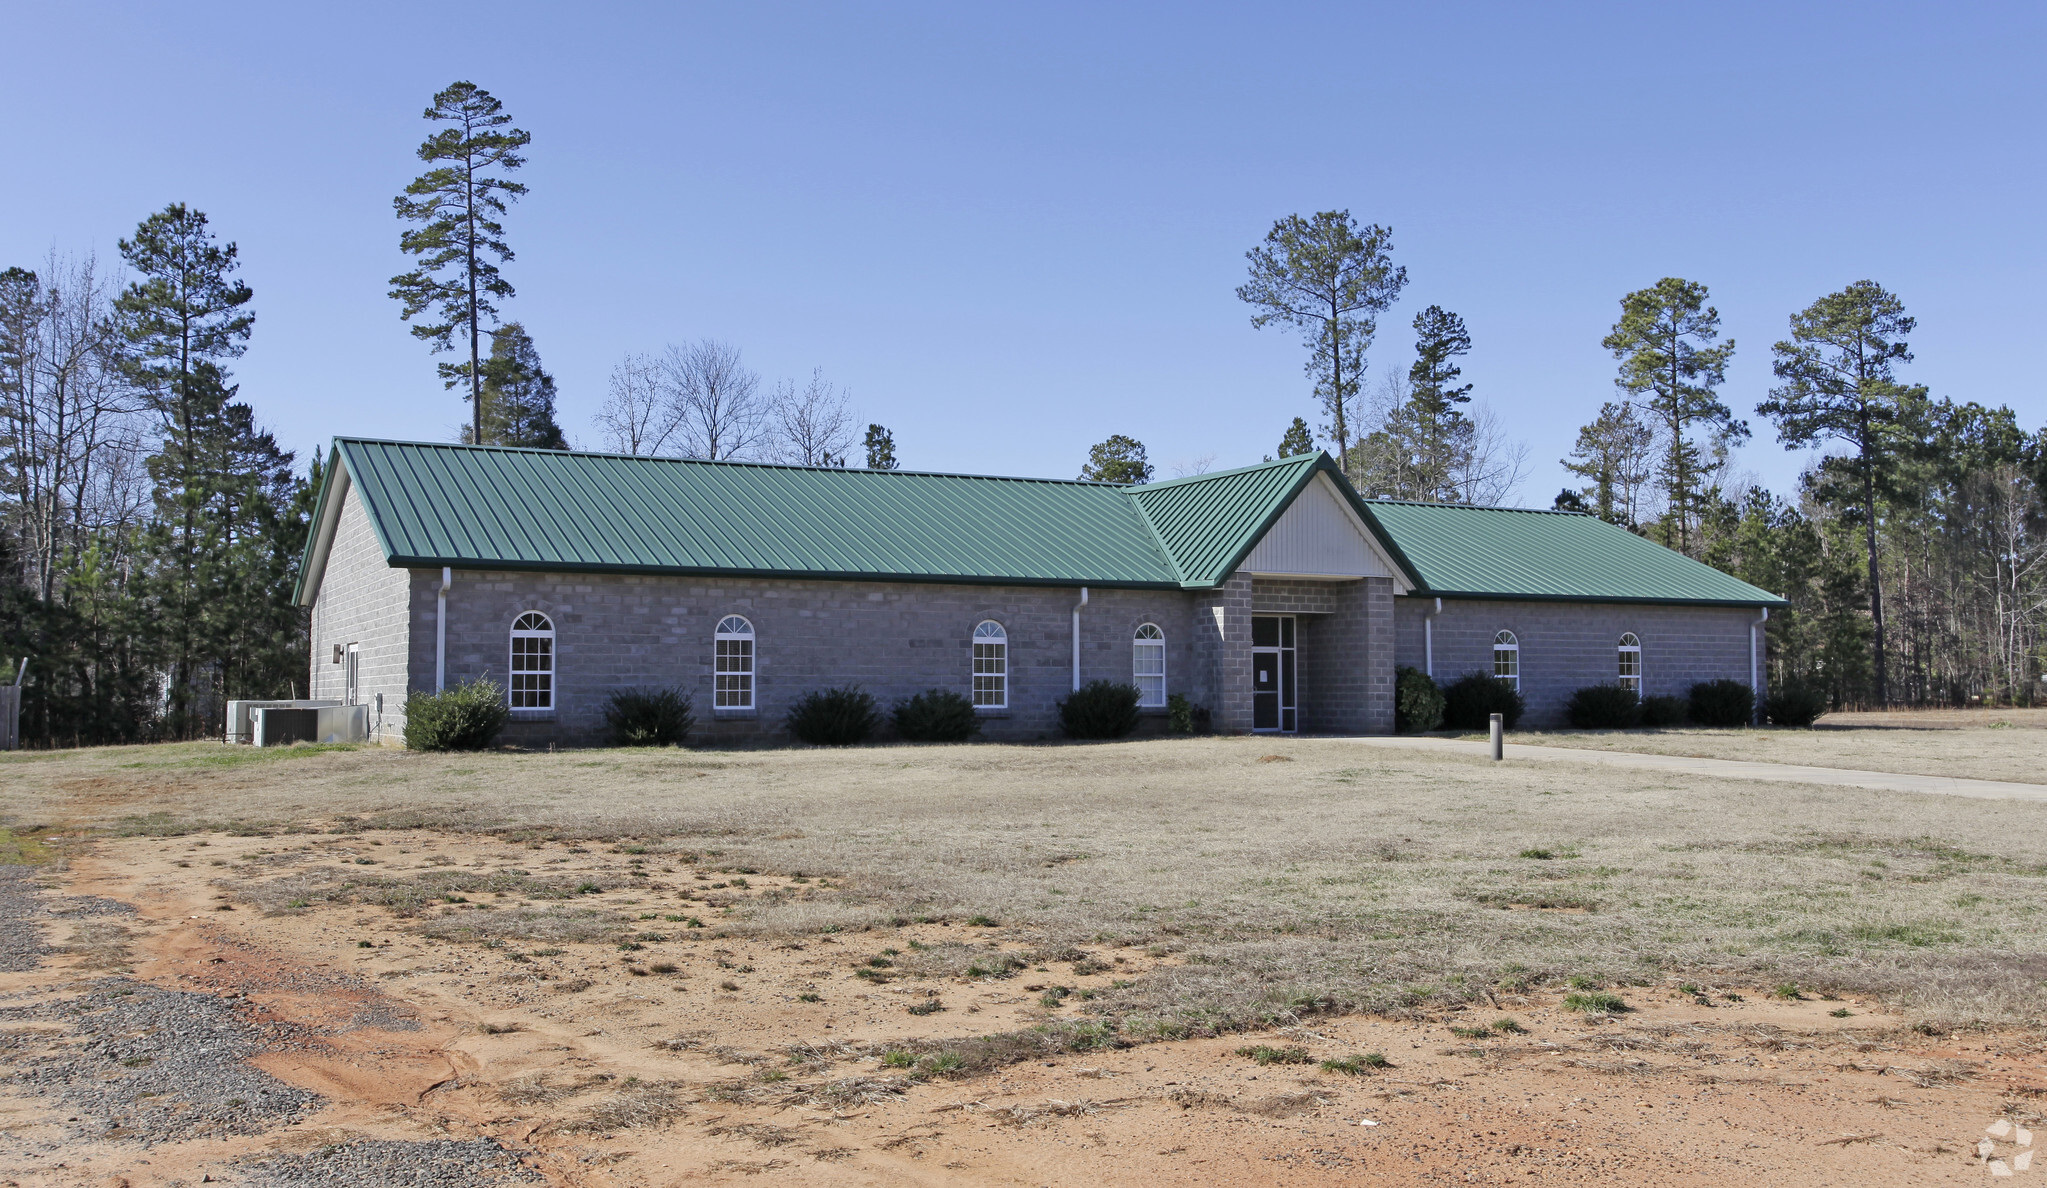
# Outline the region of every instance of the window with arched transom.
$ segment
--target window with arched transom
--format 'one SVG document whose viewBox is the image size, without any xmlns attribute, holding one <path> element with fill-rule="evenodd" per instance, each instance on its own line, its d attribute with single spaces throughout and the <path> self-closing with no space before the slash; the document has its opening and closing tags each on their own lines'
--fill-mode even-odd
<svg viewBox="0 0 2047 1188">
<path fill-rule="evenodd" d="M 718 622 L 714 638 L 715 655 L 713 710 L 750 710 L 755 708 L 756 636 L 754 626 L 743 616 L 727 615 Z"/>
</svg>

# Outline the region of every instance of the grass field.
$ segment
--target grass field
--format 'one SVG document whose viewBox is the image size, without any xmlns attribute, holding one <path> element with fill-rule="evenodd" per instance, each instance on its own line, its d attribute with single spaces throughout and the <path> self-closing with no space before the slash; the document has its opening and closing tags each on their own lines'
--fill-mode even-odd
<svg viewBox="0 0 2047 1188">
<path fill-rule="evenodd" d="M 1737 730 L 1679 729 L 1599 732 L 1556 731 L 1516 735 L 1515 741 L 1548 746 L 1628 751 L 2047 784 L 2047 710 L 2009 709 L 1957 711 L 1906 711 L 1828 715 L 1814 730 Z"/>
<path fill-rule="evenodd" d="M 1327 1010 L 1391 1012 L 1485 998 L 1500 988 L 1675 982 L 1747 987 L 1792 982 L 1813 990 L 1875 995 L 1933 1023 L 2036 1023 L 2047 1011 L 2047 805 L 1705 779 L 1369 750 L 1340 740 L 1217 738 L 1093 745 L 422 755 L 374 749 L 243 750 L 205 744 L 14 754 L 0 761 L 0 811 L 19 834 L 39 826 L 133 833 L 212 827 L 272 831 L 423 827 L 615 841 L 634 853 L 689 853 L 726 866 L 830 879 L 831 894 L 749 904 L 733 929 L 764 934 L 849 930 L 892 919 L 987 917 L 1019 940 L 1147 945 L 1169 962 L 1105 1003 L 1133 1033 L 1209 1032 Z M 1948 762 L 1951 733 L 1859 731 L 1757 736 L 1799 748 L 1841 740 L 1841 753 L 1903 764 Z M 1690 733 L 1660 736 L 1676 748 L 1749 745 L 1748 739 Z M 1996 740 L 2034 738 L 2034 731 L 1998 730 Z"/>
</svg>

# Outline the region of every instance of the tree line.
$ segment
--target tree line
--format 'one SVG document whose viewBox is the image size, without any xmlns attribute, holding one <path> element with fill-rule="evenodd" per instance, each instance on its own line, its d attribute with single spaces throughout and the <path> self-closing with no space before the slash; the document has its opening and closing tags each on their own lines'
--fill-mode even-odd
<svg viewBox="0 0 2047 1188">
<path fill-rule="evenodd" d="M 1754 408 L 1784 450 L 1816 452 L 1788 495 L 1774 494 L 1738 472 L 1736 451 L 1753 433 L 1720 392 L 1737 345 L 1723 336 L 1706 284 L 1669 276 L 1620 298 L 1618 319 L 1598 345 L 1616 361 L 1615 394 L 1592 413 L 1562 465 L 1583 484 L 1559 491 L 1553 509 L 1594 515 L 1787 598 L 1768 626 L 1770 680 L 1822 690 L 1834 705 L 2032 704 L 2043 695 L 2042 621 L 2047 602 L 2047 430 L 2027 432 L 2009 407 L 1932 396 L 1928 385 L 1901 378 L 1916 323 L 1900 298 L 1870 279 L 1853 282 L 1788 315 L 1786 336 L 1770 347 L 1774 383 Z M 1326 416 L 1319 435 L 1364 495 L 1433 502 L 1505 503 L 1525 476 L 1526 448 L 1506 437 L 1490 410 L 1476 403 L 1456 361 L 1473 348 L 1461 317 L 1433 304 L 1413 317 L 1413 362 L 1367 397 L 1363 377 L 1379 323 L 1406 283 L 1406 269 L 1391 263 L 1392 231 L 1337 211 L 1282 218 L 1248 255 L 1248 279 L 1236 294 L 1253 307 L 1252 326 L 1284 325 L 1302 334 L 1312 395 Z M 1089 474 L 1148 480 L 1142 443 L 1117 437 L 1096 447 Z M 1281 436 L 1278 457 L 1313 451 L 1317 434 L 1297 415 Z"/>
<path fill-rule="evenodd" d="M 283 450 L 240 396 L 230 367 L 248 348 L 257 318 L 234 243 L 217 237 L 203 212 L 172 202 L 119 241 L 120 268 L 58 255 L 0 273 L 0 680 L 29 660 L 22 737 L 43 745 L 196 737 L 219 731 L 226 699 L 304 695 L 308 668 L 306 616 L 291 601 L 324 461 Z M 1564 466 L 1582 482 L 1557 494 L 1555 509 L 1599 516 L 1788 598 L 1769 626 L 1771 679 L 1822 687 L 1837 704 L 2033 702 L 2041 677 L 2041 612 L 2047 601 L 2041 484 L 2047 480 L 2047 434 L 2026 431 L 2008 407 L 1956 402 L 1900 377 L 1915 324 L 1897 296 L 1861 280 L 1789 316 L 1787 336 L 1771 348 L 1776 383 L 1755 409 L 1787 450 L 1823 450 L 1784 497 L 1743 479 L 1734 452 L 1752 433 L 1719 392 L 1734 351 L 1703 283 L 1668 277 L 1621 298 L 1619 318 L 1599 345 L 1616 360 L 1615 394 L 1589 415 Z M 1474 339 L 1461 316 L 1435 304 L 1412 317 L 1412 360 L 1367 388 L 1369 353 L 1408 276 L 1392 259 L 1392 231 L 1337 211 L 1282 218 L 1250 253 L 1241 297 L 1254 325 L 1298 332 L 1320 425 L 1291 416 L 1276 456 L 1302 455 L 1324 442 L 1359 490 L 1374 497 L 1483 504 L 1509 501 L 1525 476 L 1527 454 L 1461 373 Z M 570 446 L 555 414 L 556 387 L 525 324 L 500 317 L 515 291 L 502 270 L 514 257 L 503 221 L 526 187 L 510 180 L 532 142 L 489 93 L 464 81 L 435 94 L 418 155 L 427 168 L 393 201 L 411 268 L 390 281 L 403 321 L 438 356 L 437 374 L 470 405 L 460 440 L 549 450 Z M 856 416 L 848 392 L 818 371 L 766 387 L 732 344 L 706 339 L 623 358 L 595 420 L 605 448 L 628 454 L 897 469 L 893 432 Z M 1114 484 L 1157 478 L 1142 441 L 1118 434 L 1092 447 L 1079 477 Z"/>
</svg>

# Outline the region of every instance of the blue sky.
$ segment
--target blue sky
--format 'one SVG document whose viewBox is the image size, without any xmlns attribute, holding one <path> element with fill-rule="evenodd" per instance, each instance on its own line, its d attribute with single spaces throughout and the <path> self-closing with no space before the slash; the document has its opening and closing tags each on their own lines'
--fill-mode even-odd
<svg viewBox="0 0 2047 1188">
<path fill-rule="evenodd" d="M 519 317 L 561 385 L 560 418 L 573 441 L 598 445 L 591 415 L 620 356 L 706 335 L 731 340 L 770 382 L 824 368 L 918 468 L 1071 476 L 1091 443 L 1113 432 L 1140 437 L 1163 469 L 1212 453 L 1220 466 L 1257 461 L 1295 414 L 1316 419 L 1294 336 L 1252 329 L 1235 293 L 1249 249 L 1280 215 L 1339 207 L 1389 227 L 1411 283 L 1374 349 L 1374 378 L 1408 353 L 1412 314 L 1434 302 L 1465 315 L 1476 344 L 1465 371 L 1535 464 L 1519 499 L 1544 506 L 1566 477 L 1554 463 L 1611 389 L 1614 362 L 1599 346 L 1624 292 L 1673 274 L 1708 283 L 1738 350 L 1724 395 L 1745 412 L 1769 386 L 1768 349 L 1795 308 L 1863 276 L 1895 290 L 1921 322 L 1909 375 L 1954 398 L 2013 405 L 2030 428 L 2047 418 L 2036 360 L 2046 308 L 2041 231 L 2047 5 L 1976 5 L 794 6 L 334 6 L 115 6 L 78 3 L 15 8 L 1 77 L 0 263 L 34 264 L 49 250 L 101 252 L 166 201 L 196 204 L 241 248 L 259 319 L 238 371 L 244 396 L 287 445 L 305 452 L 337 433 L 445 440 L 466 416 L 384 294 L 403 260 L 389 200 L 417 171 L 422 109 L 437 88 L 464 77 L 495 92 L 533 137 L 526 199 L 508 219 Z M 1784 490 L 1800 466 L 1760 425 L 1742 465 Z"/>
</svg>

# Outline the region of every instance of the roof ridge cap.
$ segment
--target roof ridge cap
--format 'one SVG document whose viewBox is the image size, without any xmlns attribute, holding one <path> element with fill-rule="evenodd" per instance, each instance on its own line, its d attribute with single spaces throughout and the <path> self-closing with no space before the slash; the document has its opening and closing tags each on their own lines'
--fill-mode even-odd
<svg viewBox="0 0 2047 1188">
<path fill-rule="evenodd" d="M 530 454 L 554 457 L 613 459 L 636 462 L 804 471 L 851 475 L 856 474 L 909 478 L 930 477 L 1030 483 L 1127 491 L 1139 489 L 1138 485 L 1079 479 L 1069 480 L 1045 477 L 895 469 L 883 470 L 864 467 L 844 467 L 739 459 L 701 459 L 662 455 L 637 455 L 609 451 L 567 450 L 499 445 L 373 438 L 337 435 L 334 443 L 409 447 L 442 450 Z"/>
</svg>

